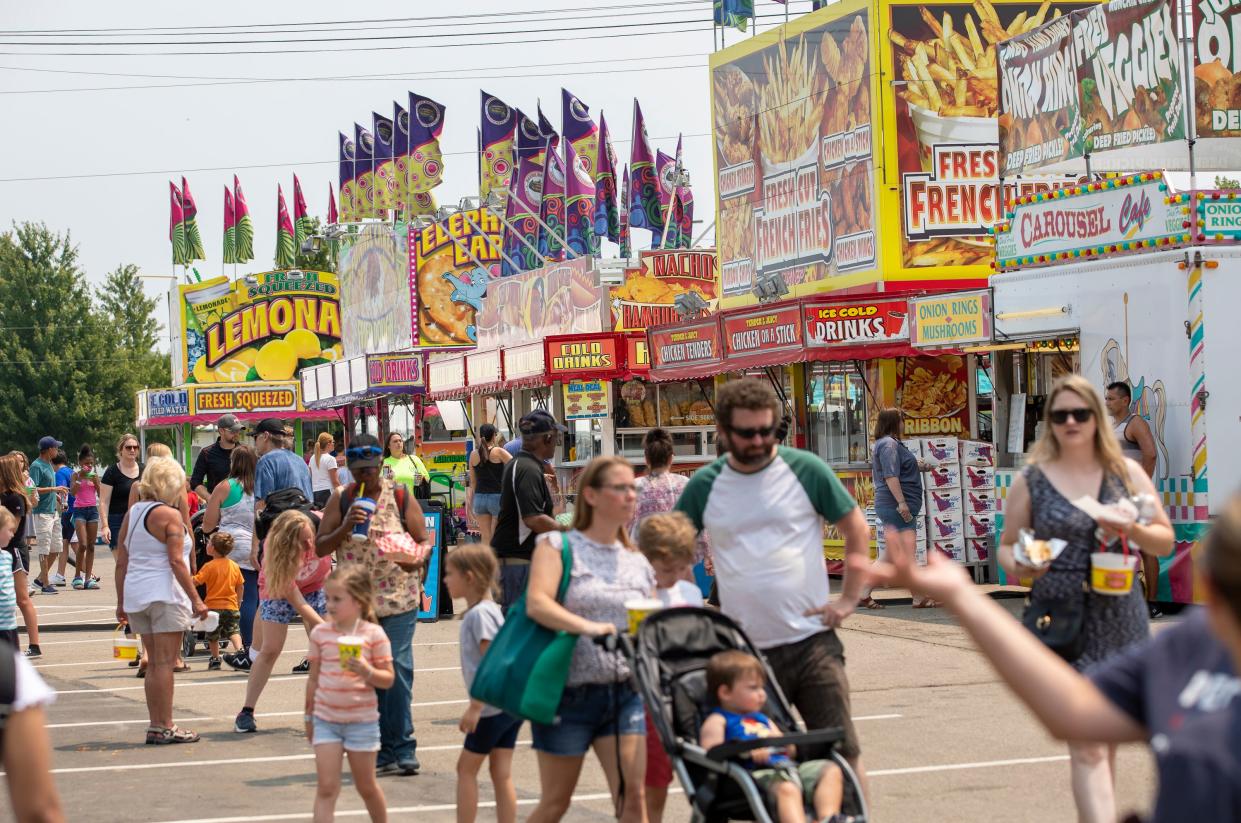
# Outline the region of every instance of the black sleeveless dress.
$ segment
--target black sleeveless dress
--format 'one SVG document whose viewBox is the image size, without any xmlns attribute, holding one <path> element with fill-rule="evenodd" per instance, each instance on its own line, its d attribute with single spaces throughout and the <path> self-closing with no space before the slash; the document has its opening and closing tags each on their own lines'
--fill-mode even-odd
<svg viewBox="0 0 1241 823">
<path fill-rule="evenodd" d="M 1030 492 L 1032 525 L 1036 539 L 1061 538 L 1068 544 L 1044 575 L 1034 582 L 1031 592 L 1032 599 L 1066 597 L 1082 592 L 1083 584 L 1089 584 L 1090 555 L 1099 549 L 1095 534 L 1097 525 L 1091 517 L 1076 507 L 1057 490 L 1037 466 L 1028 466 L 1022 471 Z M 1101 595 L 1089 591 L 1085 594 L 1087 606 L 1083 630 L 1085 638 L 1083 655 L 1070 665 L 1081 671 L 1149 637 L 1149 620 L 1146 605 L 1136 581 L 1133 589 L 1124 597 Z M 1117 477 L 1105 475 L 1098 498 L 1101 503 L 1111 503 L 1125 495 L 1125 488 Z"/>
</svg>

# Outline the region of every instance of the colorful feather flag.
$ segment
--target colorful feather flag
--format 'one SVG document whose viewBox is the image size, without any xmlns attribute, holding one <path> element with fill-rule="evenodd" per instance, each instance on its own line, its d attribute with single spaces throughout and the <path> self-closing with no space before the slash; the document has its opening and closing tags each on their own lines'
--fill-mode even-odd
<svg viewBox="0 0 1241 823">
<path fill-rule="evenodd" d="M 545 151 L 542 179 L 542 194 L 540 204 L 540 218 L 543 224 L 540 228 L 538 247 L 542 256 L 551 260 L 559 261 L 564 259 L 564 249 L 561 240 L 564 234 L 565 198 L 565 173 L 564 162 L 559 147 L 559 139 L 553 135 L 548 141 Z"/>
<path fill-rule="evenodd" d="M 169 237 L 172 247 L 172 259 L 173 265 L 187 265 L 190 261 L 188 254 L 186 233 L 185 228 L 183 203 L 181 195 L 175 184 L 170 181 L 170 220 Z"/>
<path fill-rule="evenodd" d="M 395 201 L 398 208 L 404 209 L 409 194 L 408 177 L 410 147 L 409 138 L 409 111 L 398 103 L 394 102 L 393 129 L 393 143 L 392 147 L 394 162 Z"/>
<path fill-rule="evenodd" d="M 655 160 L 651 150 L 640 105 L 635 97 L 630 165 L 631 181 L 630 227 L 647 229 L 657 233 L 662 231 L 662 206 L 659 194 L 659 187 L 655 166 Z"/>
<path fill-rule="evenodd" d="M 431 191 L 442 182 L 444 167 L 443 156 L 439 141 L 445 123 L 446 107 L 427 97 L 409 93 L 409 157 L 407 168 L 406 190 L 408 195 L 408 211 L 413 215 L 423 215 L 435 213 L 435 203 Z"/>
<path fill-rule="evenodd" d="M 633 256 L 629 222 L 630 218 L 630 176 L 628 164 L 626 165 L 623 173 L 619 214 L 619 228 L 617 241 L 620 246 L 620 257 L 627 258 Z"/>
<path fill-rule="evenodd" d="M 614 242 L 619 242 L 619 221 L 617 201 L 616 158 L 611 143 L 605 118 L 601 112 L 598 148 L 598 157 L 595 179 L 595 195 L 594 230 L 597 237 L 605 237 Z"/>
<path fill-rule="evenodd" d="M 546 138 L 535 121 L 526 116 L 519 108 L 516 113 L 517 119 L 517 127 L 515 141 L 515 157 L 518 162 L 523 158 L 534 158 L 542 152 L 545 146 Z"/>
<path fill-rule="evenodd" d="M 236 263 L 243 263 L 248 262 L 254 258 L 253 245 L 253 224 L 249 212 L 248 206 L 238 179 L 234 174 L 234 199 L 236 238 Z"/>
<path fill-rule="evenodd" d="M 294 203 L 293 220 L 295 249 L 301 249 L 303 242 L 309 237 L 313 227 L 313 222 L 309 216 L 308 211 L 298 177 L 294 173 L 293 178 L 293 195 Z"/>
<path fill-rule="evenodd" d="M 285 201 L 282 189 L 278 183 L 277 226 L 277 237 L 275 255 L 275 268 L 279 270 L 288 270 L 296 267 L 296 258 L 295 231 Z"/>
<path fill-rule="evenodd" d="M 338 170 L 338 187 L 340 198 L 340 222 L 354 222 L 356 218 L 354 202 L 355 198 L 354 174 L 355 160 L 355 144 L 345 133 L 339 132 Z"/>
<path fill-rule="evenodd" d="M 732 27 L 744 32 L 754 16 L 754 0 L 713 0 L 713 16 L 714 24 L 723 27 Z"/>
<path fill-rule="evenodd" d="M 338 223 L 338 213 L 335 195 L 332 184 L 329 180 L 329 198 L 327 210 L 327 221 L 329 225 L 334 225 Z"/>
<path fill-rule="evenodd" d="M 562 132 L 565 141 L 573 147 L 574 151 L 585 165 L 593 183 L 597 169 L 598 139 L 599 129 L 590 116 L 589 108 L 578 98 L 566 89 L 562 89 Z"/>
<path fill-rule="evenodd" d="M 188 186 L 186 178 L 182 176 L 182 183 L 181 192 L 184 218 L 187 256 L 192 261 L 206 259 L 205 251 L 200 232 L 196 222 L 197 209 L 196 204 Z"/>
<path fill-rule="evenodd" d="M 505 254 L 519 264 L 519 269 L 515 270 L 505 261 L 502 265 L 502 277 L 538 268 L 543 264 L 532 247 L 537 248 L 539 243 L 540 229 L 537 219 L 541 208 L 543 168 L 531 158 L 519 158 L 505 214 L 505 221 L 513 227 L 512 231 L 506 229 L 503 247 Z"/>
<path fill-rule="evenodd" d="M 225 264 L 237 264 L 236 227 L 236 220 L 233 195 L 227 184 L 224 188 L 224 217 L 223 248 L 222 259 Z"/>
<path fill-rule="evenodd" d="M 377 215 L 374 197 L 374 139 L 372 133 L 355 123 L 355 166 L 354 170 L 355 212 L 355 219 L 373 218 Z"/>
<path fill-rule="evenodd" d="M 496 191 L 506 204 L 513 171 L 513 158 L 517 121 L 516 111 L 498 98 L 481 91 L 481 118 L 479 168 L 479 197 L 485 200 L 492 191 Z"/>
<path fill-rule="evenodd" d="M 657 152 L 657 173 L 660 184 L 661 200 L 666 202 L 665 215 L 665 227 L 658 246 L 664 248 L 689 248 L 692 242 L 693 197 L 689 187 L 682 182 L 684 174 L 682 138 L 679 134 L 675 156 L 668 156 L 661 151 Z"/>
<path fill-rule="evenodd" d="M 576 151 L 572 143 L 565 140 L 566 159 L 565 194 L 565 236 L 568 247 L 578 255 L 588 257 L 597 256 L 600 244 L 594 232 L 595 186 L 584 159 Z"/>
<path fill-rule="evenodd" d="M 374 201 L 375 207 L 380 216 L 387 211 L 396 208 L 398 204 L 396 197 L 395 165 L 393 151 L 394 129 L 393 120 L 373 112 L 374 155 L 373 159 Z"/>
</svg>

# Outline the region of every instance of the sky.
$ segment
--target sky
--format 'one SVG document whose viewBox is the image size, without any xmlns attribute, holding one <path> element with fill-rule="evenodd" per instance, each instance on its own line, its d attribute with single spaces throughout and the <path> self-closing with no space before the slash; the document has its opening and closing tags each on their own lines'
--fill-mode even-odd
<svg viewBox="0 0 1241 823">
<path fill-rule="evenodd" d="M 169 182 L 185 174 L 196 201 L 208 261 L 196 265 L 204 279 L 221 273 L 223 189 L 238 173 L 254 220 L 256 260 L 238 272 L 270 270 L 274 252 L 277 184 L 282 184 L 291 210 L 292 175 L 297 172 L 312 215 L 326 216 L 328 182 L 336 180 L 337 131 L 350 130 L 355 121 L 369 128 L 372 110 L 391 117 L 392 105 L 413 89 L 446 105 L 444 182 L 435 192 L 441 204 L 477 194 L 475 142 L 481 88 L 532 115 L 537 101 L 559 129 L 561 86 L 581 97 L 595 115 L 605 112 L 619 158 L 628 159 L 633 97 L 639 97 L 653 147 L 673 153 L 678 133 L 685 134 L 685 163 L 692 176 L 702 231 L 710 225 L 713 199 L 707 59 L 714 45 L 710 0 L 484 0 L 455 4 L 425 3 L 362 7 L 308 0 L 237 4 L 96 3 L 73 0 L 51 4 L 8 4 L 0 36 L 0 93 L 6 124 L 0 132 L 0 227 L 35 220 L 71 234 L 92 284 L 123 262 L 139 266 L 148 295 L 165 295 L 172 271 L 168 238 Z M 757 0 L 761 31 L 783 22 L 784 8 L 769 0 Z M 809 10 L 809 0 L 795 0 L 789 6 L 794 16 Z M 253 82 L 278 78 L 337 78 L 370 77 L 289 82 Z M 746 35 L 729 30 L 728 44 Z M 320 42 L 278 43 L 293 38 Z"/>
</svg>

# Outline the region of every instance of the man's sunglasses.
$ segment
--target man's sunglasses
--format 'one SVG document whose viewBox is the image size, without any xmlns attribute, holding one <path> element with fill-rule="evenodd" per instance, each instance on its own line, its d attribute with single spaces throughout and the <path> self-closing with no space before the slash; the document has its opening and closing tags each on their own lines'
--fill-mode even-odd
<svg viewBox="0 0 1241 823">
<path fill-rule="evenodd" d="M 372 445 L 353 447 L 346 449 L 346 457 L 351 460 L 364 459 L 381 455 L 383 451 L 380 447 Z"/>
<path fill-rule="evenodd" d="M 733 434 L 743 439 L 748 440 L 758 437 L 765 439 L 769 438 L 775 433 L 776 425 L 771 426 L 743 428 L 728 426 L 728 430 Z"/>
<path fill-rule="evenodd" d="M 1086 423 L 1093 417 L 1094 413 L 1092 409 L 1083 407 L 1084 408 L 1067 409 L 1055 410 L 1050 412 L 1049 417 L 1053 424 L 1060 425 L 1064 425 L 1071 416 L 1076 423 Z"/>
</svg>

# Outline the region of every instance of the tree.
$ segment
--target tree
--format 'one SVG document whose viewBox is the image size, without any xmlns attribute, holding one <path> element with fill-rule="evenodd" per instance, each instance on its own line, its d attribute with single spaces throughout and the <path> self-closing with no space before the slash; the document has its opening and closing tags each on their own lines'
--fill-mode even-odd
<svg viewBox="0 0 1241 823">
<path fill-rule="evenodd" d="M 1219 175 L 1217 175 L 1214 182 L 1215 188 L 1223 190 L 1230 190 L 1241 189 L 1241 181 Z"/>
<path fill-rule="evenodd" d="M 335 261 L 319 217 L 315 216 L 309 218 L 311 224 L 306 236 L 319 236 L 324 238 L 319 252 L 303 252 L 300 248 L 296 250 L 296 267 L 303 270 L 330 272 L 334 273 L 336 269 Z"/>
<path fill-rule="evenodd" d="M 128 364 L 125 370 L 131 398 L 139 389 L 165 387 L 171 382 L 169 358 L 157 350 L 160 339 L 161 325 L 155 317 L 161 300 L 146 297 L 136 265 L 124 264 L 109 273 L 102 288 L 98 290 L 99 307 L 106 325 L 112 330 L 119 352 L 119 359 Z"/>
</svg>

